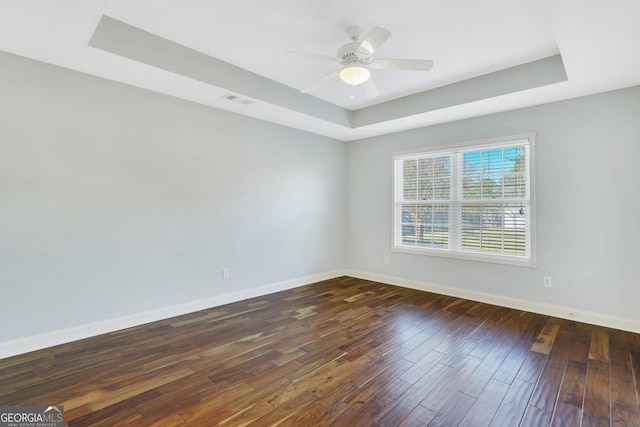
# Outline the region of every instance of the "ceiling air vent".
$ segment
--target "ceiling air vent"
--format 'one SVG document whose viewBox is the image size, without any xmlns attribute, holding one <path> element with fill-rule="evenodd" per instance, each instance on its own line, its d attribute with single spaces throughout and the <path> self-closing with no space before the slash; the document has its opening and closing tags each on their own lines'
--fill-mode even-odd
<svg viewBox="0 0 640 427">
<path fill-rule="evenodd" d="M 222 98 L 232 102 L 239 103 L 245 105 L 249 105 L 253 103 L 254 101 L 250 99 L 246 98 L 243 98 L 237 95 L 231 94 L 227 94 L 222 97 Z"/>
</svg>

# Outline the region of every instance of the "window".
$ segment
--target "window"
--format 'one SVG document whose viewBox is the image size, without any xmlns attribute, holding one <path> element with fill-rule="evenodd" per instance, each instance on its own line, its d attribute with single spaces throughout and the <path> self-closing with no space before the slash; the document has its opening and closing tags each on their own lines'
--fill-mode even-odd
<svg viewBox="0 0 640 427">
<path fill-rule="evenodd" d="M 534 232 L 535 214 L 533 175 L 535 133 L 503 138 L 445 146 L 416 152 L 393 153 L 394 168 L 393 251 L 459 258 L 535 267 L 535 236 Z"/>
</svg>

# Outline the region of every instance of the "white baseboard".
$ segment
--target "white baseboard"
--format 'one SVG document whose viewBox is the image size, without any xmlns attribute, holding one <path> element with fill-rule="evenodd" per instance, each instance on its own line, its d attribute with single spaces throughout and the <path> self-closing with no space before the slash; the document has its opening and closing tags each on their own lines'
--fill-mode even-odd
<svg viewBox="0 0 640 427">
<path fill-rule="evenodd" d="M 540 314 L 602 326 L 636 333 L 640 333 L 640 321 L 612 316 L 566 307 L 469 290 L 356 270 L 337 270 L 320 274 L 303 277 L 236 292 L 135 314 L 27 337 L 0 343 L 0 359 L 75 341 L 185 314 L 242 300 L 290 289 L 321 281 L 343 276 L 348 276 L 419 290 L 467 299 Z"/>
<path fill-rule="evenodd" d="M 453 287 L 412 280 L 355 270 L 346 270 L 345 275 L 352 277 L 368 280 L 419 290 L 491 304 L 560 318 L 637 333 L 640 333 L 640 320 L 622 318 L 573 308 L 514 298 Z"/>
<path fill-rule="evenodd" d="M 221 295 L 130 315 L 31 336 L 9 341 L 0 342 L 0 359 L 9 357 L 70 342 L 169 318 L 209 308 L 298 287 L 313 283 L 346 275 L 344 270 L 337 270 L 320 274 L 303 277 L 236 292 Z"/>
</svg>

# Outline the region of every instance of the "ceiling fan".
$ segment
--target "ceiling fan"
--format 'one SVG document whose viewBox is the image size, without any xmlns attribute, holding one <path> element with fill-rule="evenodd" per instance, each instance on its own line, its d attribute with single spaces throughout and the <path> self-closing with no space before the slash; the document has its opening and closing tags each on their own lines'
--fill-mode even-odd
<svg viewBox="0 0 640 427">
<path fill-rule="evenodd" d="M 359 41 L 363 30 L 359 27 L 351 27 L 346 31 L 352 41 L 342 46 L 338 50 L 336 57 L 300 52 L 288 52 L 294 55 L 308 58 L 334 62 L 342 64 L 342 69 L 334 71 L 328 74 L 301 90 L 302 93 L 308 93 L 332 79 L 339 76 L 342 81 L 350 85 L 362 87 L 367 98 L 374 98 L 380 94 L 371 77 L 371 69 L 385 69 L 408 70 L 429 71 L 433 66 L 433 60 L 399 59 L 373 59 L 374 52 L 392 35 L 388 30 L 374 26 L 364 39 Z"/>
</svg>

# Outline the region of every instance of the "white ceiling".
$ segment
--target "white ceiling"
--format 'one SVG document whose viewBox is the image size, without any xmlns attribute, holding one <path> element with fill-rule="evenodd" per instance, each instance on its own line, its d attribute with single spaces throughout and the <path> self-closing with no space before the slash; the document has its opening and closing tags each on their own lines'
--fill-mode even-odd
<svg viewBox="0 0 640 427">
<path fill-rule="evenodd" d="M 0 0 L 0 50 L 136 86 L 343 140 L 350 140 L 616 89 L 640 84 L 640 1 L 636 0 L 439 0 L 230 0 Z M 346 29 L 355 25 L 362 27 L 365 33 L 373 26 L 386 27 L 393 35 L 376 53 L 376 57 L 432 59 L 436 65 L 430 72 L 387 70 L 373 70 L 373 77 L 381 95 L 369 101 L 362 93 L 336 79 L 309 94 L 345 110 L 353 116 L 366 107 L 383 104 L 395 109 L 408 95 L 423 93 L 472 78 L 560 54 L 568 80 L 440 108 L 408 113 L 403 116 L 370 121 L 364 125 L 354 126 L 329 121 L 310 111 L 293 108 L 250 93 L 231 92 L 255 102 L 249 106 L 228 102 L 221 97 L 230 92 L 229 88 L 130 59 L 93 47 L 89 43 L 103 15 L 205 54 L 297 90 L 301 89 L 339 66 L 334 64 L 285 55 L 292 50 L 333 56 L 341 45 L 349 41 Z"/>
</svg>

